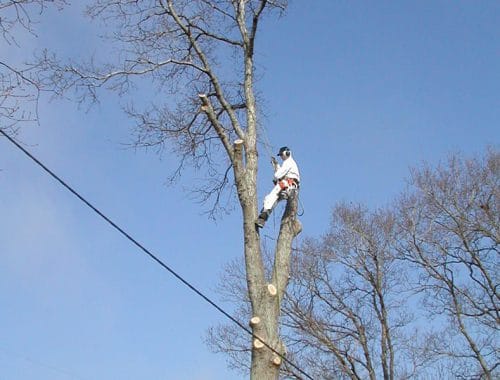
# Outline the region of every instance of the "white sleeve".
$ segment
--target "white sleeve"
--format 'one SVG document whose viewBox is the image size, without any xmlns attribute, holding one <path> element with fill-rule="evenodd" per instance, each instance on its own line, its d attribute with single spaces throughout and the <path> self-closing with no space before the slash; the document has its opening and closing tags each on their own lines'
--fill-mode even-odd
<svg viewBox="0 0 500 380">
<path fill-rule="evenodd" d="M 287 160 L 280 166 L 279 164 L 274 174 L 274 178 L 278 180 L 284 176 L 289 172 L 291 168 L 289 163 L 286 161 L 290 161 L 288 160 Z"/>
</svg>

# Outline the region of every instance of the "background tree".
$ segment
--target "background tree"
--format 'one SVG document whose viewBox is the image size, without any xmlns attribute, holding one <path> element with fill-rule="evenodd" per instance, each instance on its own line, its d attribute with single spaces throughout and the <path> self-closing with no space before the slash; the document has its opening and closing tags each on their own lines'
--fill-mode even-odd
<svg viewBox="0 0 500 380">
<path fill-rule="evenodd" d="M 338 204 L 333 210 L 330 228 L 322 238 L 305 240 L 300 248 L 294 251 L 290 283 L 283 304 L 281 328 L 288 350 L 287 355 L 303 366 L 316 379 L 405 379 L 426 373 L 426 366 L 431 362 L 432 354 L 421 349 L 424 339 L 417 334 L 415 321 L 409 307 L 411 293 L 407 283 L 405 264 L 399 261 L 394 247 L 396 226 L 393 212 L 389 210 L 379 210 L 374 213 L 359 205 Z M 241 332 L 227 324 L 211 328 L 206 339 L 215 352 L 221 352 L 227 355 L 230 366 L 243 372 L 248 371 L 245 358 L 248 354 L 242 340 Z M 243 278 L 236 263 L 231 263 L 226 269 L 221 279 L 222 286 L 218 289 L 226 301 L 238 305 L 238 315 L 244 315 L 249 303 L 241 289 Z M 295 374 L 285 365 L 282 369 L 282 377 L 296 378 Z"/>
<path fill-rule="evenodd" d="M 235 188 L 243 217 L 244 245 L 247 289 L 251 307 L 248 319 L 252 318 L 253 339 L 251 361 L 251 379 L 276 379 L 282 362 L 281 357 L 265 346 L 263 341 L 281 355 L 286 352 L 278 330 L 280 303 L 288 282 L 292 241 L 302 228 L 295 217 L 297 200 L 293 197 L 289 200 L 281 222 L 280 234 L 276 246 L 272 276 L 266 276 L 261 251 L 259 233 L 254 224 L 258 212 L 257 183 L 258 159 L 258 116 L 255 89 L 255 42 L 262 18 L 269 13 L 282 14 L 288 1 L 266 0 L 148 0 L 137 2 L 122 0 L 97 0 L 86 9 L 91 18 L 104 20 L 113 30 L 109 36 L 115 53 L 107 56 L 111 61 L 99 65 L 94 58 L 80 64 L 60 64 L 56 58 L 46 53 L 42 62 L 44 69 L 52 70 L 52 75 L 44 77 L 44 84 L 61 94 L 73 89 L 79 101 L 96 101 L 98 88 L 105 87 L 125 95 L 141 84 L 140 80 L 150 80 L 156 91 L 149 104 L 130 104 L 125 111 L 136 121 L 136 147 L 168 147 L 179 156 L 179 165 L 172 178 L 179 176 L 187 165 L 206 173 L 206 180 L 196 189 L 202 201 L 213 200 L 211 212 L 215 214 L 225 190 Z"/>
<path fill-rule="evenodd" d="M 13 61 L 8 53 L 0 58 L 0 128 L 10 134 L 14 135 L 20 123 L 36 121 L 38 117 L 38 101 L 43 88 L 36 74 L 38 67 Z M 19 47 L 19 36 L 23 30 L 35 36 L 34 26 L 36 22 L 32 15 L 40 14 L 50 5 L 60 8 L 65 4 L 65 0 L 0 0 L 0 32 L 3 38 L 3 43 L 10 47 Z"/>
<path fill-rule="evenodd" d="M 308 241 L 293 266 L 293 280 L 286 298 L 283 325 L 293 330 L 291 346 L 300 347 L 296 354 L 311 367 L 318 378 L 379 379 L 409 378 L 420 371 L 427 360 L 409 345 L 408 325 L 413 319 L 408 307 L 405 269 L 398 261 L 393 246 L 395 235 L 395 220 L 392 212 L 385 210 L 371 212 L 359 205 L 340 204 L 334 208 L 330 229 L 321 239 Z"/>
<path fill-rule="evenodd" d="M 500 186 L 500 154 L 492 148 L 483 158 L 465 159 L 457 155 L 451 156 L 446 164 L 434 169 L 427 166 L 413 171 L 409 190 L 401 199 L 399 206 L 399 253 L 419 274 L 416 287 L 423 294 L 425 307 L 433 321 L 446 317 L 448 327 L 430 349 L 444 358 L 449 358 L 449 366 L 458 378 L 480 378 L 491 379 L 498 375 L 499 358 L 498 332 L 500 323 L 499 282 L 500 267 L 499 263 L 500 221 L 499 204 Z"/>
<path fill-rule="evenodd" d="M 467 160 L 455 155 L 445 164 L 435 169 L 428 166 L 413 170 L 409 189 L 386 209 L 371 211 L 359 205 L 339 204 L 334 208 L 329 229 L 321 238 L 305 240 L 292 257 L 291 279 L 283 303 L 281 330 L 288 347 L 288 356 L 301 363 L 315 379 L 366 379 L 458 378 L 462 379 L 495 378 L 498 374 L 498 312 L 498 256 L 499 218 L 498 213 L 499 153 L 492 149 L 483 158 Z M 212 348 L 227 355 L 231 366 L 245 372 L 246 351 L 241 339 L 241 333 L 230 326 L 222 325 L 210 329 L 207 340 Z M 237 270 L 237 264 L 232 263 L 223 274 L 222 283 L 231 285 L 219 289 L 225 300 L 239 306 L 239 315 L 244 315 L 249 302 L 241 291 L 242 275 Z M 281 371 L 284 377 L 295 378 L 284 366 Z"/>
</svg>

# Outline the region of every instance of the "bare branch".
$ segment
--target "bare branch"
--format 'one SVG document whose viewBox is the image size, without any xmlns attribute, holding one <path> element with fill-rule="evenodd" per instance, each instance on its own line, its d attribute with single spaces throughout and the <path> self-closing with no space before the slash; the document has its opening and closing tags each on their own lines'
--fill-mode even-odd
<svg viewBox="0 0 500 380">
<path fill-rule="evenodd" d="M 36 67 L 9 63 L 6 56 L 0 59 L 0 128 L 8 132 L 10 136 L 14 136 L 18 130 L 20 123 L 29 123 L 38 121 L 38 107 L 40 95 L 43 87 L 34 74 Z M 15 37 L 15 32 L 26 30 L 34 36 L 34 25 L 36 21 L 33 17 L 33 13 L 41 14 L 47 6 L 51 5 L 60 8 L 67 3 L 63 0 L 0 0 L 0 31 L 6 43 L 19 46 Z"/>
</svg>

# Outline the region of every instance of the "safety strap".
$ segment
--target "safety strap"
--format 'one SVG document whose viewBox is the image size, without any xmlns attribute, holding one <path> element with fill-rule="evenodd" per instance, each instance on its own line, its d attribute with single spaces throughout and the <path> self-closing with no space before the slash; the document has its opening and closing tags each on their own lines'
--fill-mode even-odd
<svg viewBox="0 0 500 380">
<path fill-rule="evenodd" d="M 293 188 L 294 189 L 298 188 L 298 183 L 296 179 L 292 178 L 286 178 L 279 181 L 279 185 L 281 189 L 281 190 L 285 190 L 289 188 Z"/>
</svg>

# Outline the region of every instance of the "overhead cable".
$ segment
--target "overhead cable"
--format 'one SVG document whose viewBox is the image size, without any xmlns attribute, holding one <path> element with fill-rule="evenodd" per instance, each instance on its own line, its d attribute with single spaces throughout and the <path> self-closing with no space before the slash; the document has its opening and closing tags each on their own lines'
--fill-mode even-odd
<svg viewBox="0 0 500 380">
<path fill-rule="evenodd" d="M 202 292 L 166 264 L 143 245 L 135 239 L 128 233 L 114 222 L 96 207 L 87 200 L 57 175 L 16 141 L 0 128 L 0 133 L 5 137 L 13 144 L 47 173 L 97 214 L 127 239 L 136 246 L 154 261 L 180 281 L 186 286 L 234 323 L 251 336 L 260 341 L 269 349 L 284 360 L 288 364 L 307 378 L 313 380 L 311 376 L 280 353 L 260 338 L 254 335 L 252 331 L 250 330 L 218 305 Z"/>
</svg>

